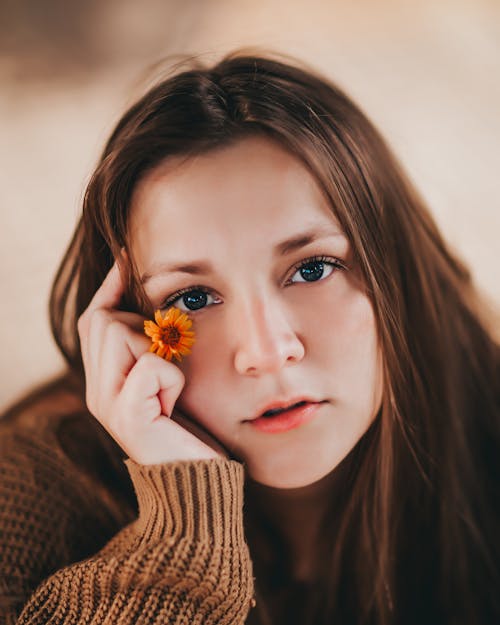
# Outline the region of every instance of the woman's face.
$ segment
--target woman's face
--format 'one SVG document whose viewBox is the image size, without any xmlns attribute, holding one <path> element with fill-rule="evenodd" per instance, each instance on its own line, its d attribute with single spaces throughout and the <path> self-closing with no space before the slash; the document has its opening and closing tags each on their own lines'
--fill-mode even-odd
<svg viewBox="0 0 500 625">
<path fill-rule="evenodd" d="M 163 309 L 174 305 L 189 314 L 197 338 L 191 352 L 179 365 L 187 380 L 176 406 L 204 427 L 245 464 L 251 478 L 263 484 L 280 488 L 302 487 L 323 478 L 346 457 L 371 424 L 382 402 L 382 367 L 372 308 L 353 267 L 350 245 L 313 177 L 297 159 L 269 139 L 252 137 L 231 146 L 186 160 L 170 159 L 145 176 L 137 186 L 132 199 L 131 228 L 132 249 L 152 306 Z M 272 433 L 258 429 L 250 421 L 274 401 L 295 401 L 303 397 L 320 402 L 309 411 L 309 420 L 294 428 Z M 173 301 L 169 296 L 182 289 L 184 294 Z M 184 270 L 172 270 L 172 265 L 185 265 Z M 336 259 L 351 269 L 338 268 Z"/>
</svg>

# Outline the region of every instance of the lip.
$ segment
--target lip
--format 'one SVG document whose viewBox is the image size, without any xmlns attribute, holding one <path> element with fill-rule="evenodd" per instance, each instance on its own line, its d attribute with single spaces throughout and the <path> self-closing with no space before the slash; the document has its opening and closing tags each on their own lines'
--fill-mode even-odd
<svg viewBox="0 0 500 625">
<path fill-rule="evenodd" d="M 286 408 L 300 402 L 305 402 L 313 404 L 319 403 L 317 399 L 305 396 L 286 399 L 281 399 L 273 401 L 262 406 L 258 412 L 250 419 L 246 421 L 252 421 L 262 417 L 266 411 L 281 408 Z"/>
<path fill-rule="evenodd" d="M 253 427 L 261 432 L 270 433 L 280 433 L 297 428 L 311 421 L 315 416 L 319 408 L 324 402 L 310 402 L 302 406 L 288 410 L 275 416 L 265 417 L 261 416 L 247 422 Z"/>
</svg>

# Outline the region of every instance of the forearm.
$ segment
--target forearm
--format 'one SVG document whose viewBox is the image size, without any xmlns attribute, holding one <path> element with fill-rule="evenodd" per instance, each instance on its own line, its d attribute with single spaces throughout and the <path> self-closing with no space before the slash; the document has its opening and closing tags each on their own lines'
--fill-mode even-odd
<svg viewBox="0 0 500 625">
<path fill-rule="evenodd" d="M 241 464 L 221 458 L 207 461 L 186 461 L 148 467 L 126 461 L 138 498 L 139 516 L 136 521 L 122 530 L 94 556 L 62 569 L 43 582 L 25 605 L 17 623 L 35 625 L 48 623 L 70 625 L 90 622 L 94 624 L 182 623 L 244 624 L 252 601 L 253 593 L 252 566 L 244 536 L 242 517 L 243 495 L 243 468 Z"/>
</svg>

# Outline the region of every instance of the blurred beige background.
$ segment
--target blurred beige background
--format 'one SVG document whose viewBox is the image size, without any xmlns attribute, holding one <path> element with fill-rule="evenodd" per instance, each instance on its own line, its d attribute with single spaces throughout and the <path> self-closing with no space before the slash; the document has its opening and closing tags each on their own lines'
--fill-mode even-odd
<svg viewBox="0 0 500 625">
<path fill-rule="evenodd" d="M 0 1 L 0 270 L 1 292 L 0 325 L 0 408 L 8 404 L 27 388 L 62 368 L 62 361 L 52 341 L 48 327 L 47 302 L 50 284 L 76 221 L 84 187 L 106 137 L 122 111 L 140 91 L 152 63 L 169 54 L 188 52 L 213 60 L 235 47 L 250 45 L 293 54 L 315 65 L 345 89 L 377 124 L 427 200 L 446 237 L 468 263 L 479 285 L 494 306 L 500 306 L 500 265 L 499 258 L 500 210 L 499 143 L 500 135 L 500 2 L 496 0 L 339 0 L 206 0 L 142 0 L 75 1 L 51 0 Z"/>
</svg>

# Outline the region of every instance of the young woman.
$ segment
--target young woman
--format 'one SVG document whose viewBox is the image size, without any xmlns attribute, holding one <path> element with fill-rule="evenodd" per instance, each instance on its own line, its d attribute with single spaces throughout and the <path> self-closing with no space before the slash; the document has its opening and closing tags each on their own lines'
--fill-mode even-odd
<svg viewBox="0 0 500 625">
<path fill-rule="evenodd" d="M 449 250 L 427 210 L 376 129 L 345 94 L 313 70 L 281 59 L 232 53 L 213 66 L 181 68 L 155 86 L 125 113 L 109 140 L 87 189 L 81 219 L 52 287 L 51 314 L 54 336 L 68 363 L 68 373 L 11 410 L 1 422 L 0 491 L 0 615 L 9 624 L 143 623 L 282 624 L 491 624 L 500 620 L 499 477 L 499 349 L 485 320 L 467 267 Z M 176 361 L 160 357 L 169 346 L 145 335 L 143 322 L 157 312 L 158 334 L 165 315 L 178 314 L 175 341 L 190 339 Z"/>
</svg>

